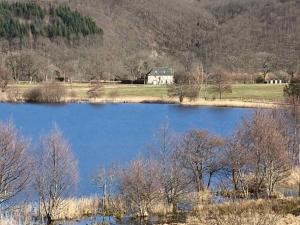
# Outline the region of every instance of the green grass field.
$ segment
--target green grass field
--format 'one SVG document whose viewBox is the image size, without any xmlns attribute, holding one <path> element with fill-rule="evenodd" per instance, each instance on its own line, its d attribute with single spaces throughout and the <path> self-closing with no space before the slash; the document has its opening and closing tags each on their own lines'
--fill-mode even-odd
<svg viewBox="0 0 300 225">
<path fill-rule="evenodd" d="M 283 84 L 272 85 L 270 84 L 240 84 L 236 85 L 232 85 L 232 93 L 224 95 L 224 98 L 229 99 L 245 99 L 264 100 L 282 100 L 283 98 L 283 90 L 285 85 Z"/>
<path fill-rule="evenodd" d="M 275 101 L 283 99 L 283 92 L 284 84 L 278 84 L 274 85 L 266 84 L 236 84 L 232 86 L 232 93 L 226 93 L 223 95 L 223 99 L 238 100 L 266 100 Z M 168 86 L 139 85 L 109 84 L 104 85 L 104 90 L 105 96 L 109 96 L 111 92 L 116 92 L 118 97 L 144 97 L 167 98 L 168 96 L 167 92 Z M 68 91 L 78 98 L 87 98 L 87 92 L 90 88 L 90 84 L 86 83 L 73 83 L 71 84 L 65 84 Z M 9 86 L 13 87 L 17 87 L 21 93 L 35 86 L 35 84 L 15 84 Z M 207 94 L 208 99 L 218 99 L 218 93 L 212 93 L 208 91 Z"/>
</svg>

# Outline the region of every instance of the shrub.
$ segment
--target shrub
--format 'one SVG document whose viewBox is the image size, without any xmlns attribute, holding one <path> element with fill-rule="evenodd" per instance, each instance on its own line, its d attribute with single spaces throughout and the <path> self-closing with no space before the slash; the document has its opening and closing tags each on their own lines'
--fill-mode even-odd
<svg viewBox="0 0 300 225">
<path fill-rule="evenodd" d="M 30 89 L 25 92 L 24 91 L 23 97 L 25 101 L 30 102 L 41 102 L 42 100 L 42 91 L 41 87 L 35 87 Z"/>
<path fill-rule="evenodd" d="M 104 92 L 104 87 L 99 83 L 93 83 L 95 84 L 91 84 L 89 90 L 87 92 L 88 97 L 91 98 L 98 98 L 102 96 L 103 96 Z"/>
<path fill-rule="evenodd" d="M 48 83 L 42 84 L 29 90 L 24 93 L 24 100 L 28 102 L 32 102 L 43 103 L 41 102 L 48 103 L 58 103 L 62 101 L 62 100 L 65 96 L 66 91 L 64 86 L 59 83 L 51 82 L 52 83 Z"/>
<path fill-rule="evenodd" d="M 255 80 L 256 83 L 264 83 L 264 81 L 265 81 L 263 76 L 262 75 L 258 75 Z"/>
<path fill-rule="evenodd" d="M 192 86 L 191 86 L 187 89 L 186 93 L 186 97 L 191 101 L 195 101 L 199 96 L 199 94 L 200 90 L 198 86 L 194 85 Z"/>
<path fill-rule="evenodd" d="M 6 92 L 5 91 L 11 78 L 10 74 L 4 69 L 0 67 L 0 89 L 2 92 Z"/>
</svg>

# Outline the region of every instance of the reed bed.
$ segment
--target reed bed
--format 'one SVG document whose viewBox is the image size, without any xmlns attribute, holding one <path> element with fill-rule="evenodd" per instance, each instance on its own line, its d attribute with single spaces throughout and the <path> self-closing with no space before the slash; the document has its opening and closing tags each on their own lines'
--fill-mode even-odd
<svg viewBox="0 0 300 225">
<path fill-rule="evenodd" d="M 70 198 L 65 200 L 60 208 L 55 214 L 54 219 L 57 220 L 70 220 L 82 218 L 84 217 L 97 215 L 99 212 L 100 201 L 99 198 L 95 197 L 88 197 L 86 198 Z"/>
<path fill-rule="evenodd" d="M 193 213 L 189 217 L 186 224 L 191 225 L 205 225 L 203 224 L 212 225 L 272 225 L 295 224 L 300 224 L 300 218 L 296 217 L 300 214 L 300 198 L 286 198 L 284 199 L 280 199 L 264 200 L 260 199 L 256 200 L 242 200 L 234 202 L 228 202 L 220 204 L 206 204 L 201 207 L 195 208 Z"/>
</svg>

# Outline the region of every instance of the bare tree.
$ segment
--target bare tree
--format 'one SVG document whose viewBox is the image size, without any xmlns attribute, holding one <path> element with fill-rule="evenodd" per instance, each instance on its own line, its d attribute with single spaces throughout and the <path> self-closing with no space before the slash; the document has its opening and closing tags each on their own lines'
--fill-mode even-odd
<svg viewBox="0 0 300 225">
<path fill-rule="evenodd" d="M 4 69 L 5 68 L 0 67 L 0 88 L 3 93 L 6 89 L 8 84 L 11 79 L 11 76 L 9 72 Z"/>
<path fill-rule="evenodd" d="M 39 80 L 38 79 L 39 72 L 39 68 L 35 63 L 33 57 L 31 54 L 23 53 L 19 53 L 21 54 L 11 55 L 6 59 L 6 65 L 9 69 L 12 75 L 13 79 L 17 82 L 21 80 L 30 82 Z"/>
<path fill-rule="evenodd" d="M 255 197 L 264 196 L 271 197 L 274 191 L 276 184 L 289 174 L 292 167 L 292 157 L 288 149 L 288 145 L 289 139 L 283 126 L 275 111 L 256 110 L 250 119 L 244 120 L 239 130 L 238 143 L 233 146 L 232 147 L 231 151 L 239 152 L 245 156 L 235 155 L 235 163 L 231 162 L 231 170 L 239 168 L 239 169 L 243 168 L 240 166 L 246 166 L 246 176 L 248 189 Z"/>
<path fill-rule="evenodd" d="M 190 73 L 190 76 L 192 80 L 192 84 L 198 87 L 198 97 L 205 87 L 204 88 L 205 80 L 206 76 L 204 72 L 204 67 L 202 63 L 194 63 L 192 69 Z"/>
<path fill-rule="evenodd" d="M 191 130 L 185 134 L 177 148 L 177 153 L 182 167 L 187 170 L 190 175 L 190 179 L 193 183 L 196 190 L 198 192 L 205 190 L 205 188 L 209 188 L 211 184 L 211 180 L 215 173 L 221 169 L 221 164 L 219 160 L 220 149 L 223 145 L 223 140 L 216 136 L 212 135 L 205 131 Z"/>
<path fill-rule="evenodd" d="M 260 110 L 255 112 L 252 121 L 245 122 L 246 131 L 245 136 L 246 142 L 251 155 L 250 160 L 251 164 L 250 168 L 254 171 L 254 184 L 255 188 L 254 193 L 257 196 L 260 190 L 262 184 L 266 186 L 265 192 L 269 198 L 273 193 L 275 185 L 289 173 L 292 165 L 291 160 L 292 158 L 288 150 L 288 138 L 282 125 L 274 113 L 272 112 L 262 111 Z"/>
<path fill-rule="evenodd" d="M 105 91 L 104 88 L 104 84 L 103 86 L 100 82 L 96 82 L 91 84 L 90 85 L 90 86 L 87 92 L 87 96 L 90 98 L 99 98 L 103 96 Z"/>
<path fill-rule="evenodd" d="M 150 160 L 135 159 L 128 167 L 121 171 L 120 178 L 120 185 L 121 193 L 127 205 L 127 208 L 133 211 L 133 213 L 137 213 L 137 216 L 143 217 L 148 215 L 151 210 L 151 206 L 161 197 L 161 189 L 159 180 L 160 176 L 159 175 L 160 173 L 158 169 L 159 168 L 155 162 Z"/>
<path fill-rule="evenodd" d="M 247 184 L 245 182 L 245 177 L 248 172 L 247 161 L 247 157 L 248 153 L 243 146 L 242 141 L 242 131 L 238 128 L 231 137 L 232 138 L 228 139 L 226 145 L 224 149 L 222 162 L 223 166 L 223 171 L 225 172 L 225 176 L 228 177 L 232 185 L 233 193 L 232 193 L 234 198 L 242 196 L 247 196 L 248 192 L 247 188 Z"/>
<path fill-rule="evenodd" d="M 158 132 L 155 136 L 155 139 L 151 146 L 151 157 L 158 162 L 160 173 L 160 180 L 163 190 L 164 197 L 165 201 L 172 209 L 173 213 L 177 212 L 178 205 L 184 196 L 187 192 L 189 188 L 189 182 L 186 178 L 186 175 L 184 169 L 180 164 L 176 152 L 177 138 L 175 134 L 171 131 L 167 122 L 164 122 Z"/>
<path fill-rule="evenodd" d="M 141 74 L 141 66 L 142 64 L 140 59 L 136 56 L 134 57 L 129 57 L 124 61 L 124 65 L 126 70 L 129 74 L 129 78 L 130 78 L 132 84 Z"/>
<path fill-rule="evenodd" d="M 300 150 L 299 146 L 300 146 L 299 132 L 300 126 L 300 121 L 299 117 L 300 115 L 300 77 L 299 75 L 297 76 L 293 76 L 288 85 L 284 88 L 285 100 L 287 103 L 287 112 L 288 110 L 287 116 L 290 120 L 289 124 L 292 131 L 290 134 L 291 145 L 294 161 L 295 163 L 299 165 L 300 163 Z"/>
<path fill-rule="evenodd" d="M 96 173 L 92 178 L 93 183 L 96 185 L 100 193 L 101 197 L 101 203 L 100 207 L 101 209 L 101 213 L 103 216 L 106 215 L 108 208 L 112 201 L 112 197 L 114 193 L 114 189 L 116 188 L 117 171 L 118 171 L 116 167 L 112 164 L 111 166 L 107 168 L 103 167 L 100 167 Z"/>
<path fill-rule="evenodd" d="M 182 103 L 185 97 L 191 100 L 195 100 L 199 95 L 200 87 L 197 83 L 193 83 L 197 80 L 192 79 L 192 77 L 185 74 L 183 75 L 177 76 L 177 80 L 175 84 L 169 85 L 168 90 L 168 96 L 171 97 L 175 97 L 179 98 L 179 102 Z"/>
<path fill-rule="evenodd" d="M 229 83 L 228 76 L 224 69 L 220 68 L 216 68 L 212 75 L 210 76 L 211 90 L 212 92 L 216 92 L 219 94 L 219 98 L 222 99 L 223 94 L 226 93 L 230 93 L 232 92 L 232 88 L 230 84 Z"/>
<path fill-rule="evenodd" d="M 51 132 L 41 140 L 39 152 L 36 162 L 36 170 L 34 186 L 40 199 L 41 208 L 46 217 L 48 225 L 52 222 L 55 217 L 55 213 L 63 207 L 64 198 L 70 194 L 74 187 L 78 179 L 77 162 L 74 157 L 70 146 L 63 136 L 60 130 L 55 125 Z"/>
<path fill-rule="evenodd" d="M 186 96 L 186 93 L 188 89 L 188 85 L 182 84 L 173 84 L 168 87 L 168 95 L 169 97 L 173 97 L 174 99 L 174 97 L 179 98 L 179 101 L 181 104 Z"/>
<path fill-rule="evenodd" d="M 4 208 L 9 205 L 10 201 L 18 194 L 28 185 L 30 181 L 30 177 L 31 161 L 29 157 L 27 151 L 29 142 L 21 136 L 19 132 L 11 122 L 4 123 L 0 122 L 0 206 Z"/>
<path fill-rule="evenodd" d="M 6 62 L 6 66 L 10 71 L 13 79 L 17 82 L 19 81 L 20 74 L 18 62 L 18 56 L 16 55 L 9 55 L 6 59 L 5 64 Z"/>
</svg>

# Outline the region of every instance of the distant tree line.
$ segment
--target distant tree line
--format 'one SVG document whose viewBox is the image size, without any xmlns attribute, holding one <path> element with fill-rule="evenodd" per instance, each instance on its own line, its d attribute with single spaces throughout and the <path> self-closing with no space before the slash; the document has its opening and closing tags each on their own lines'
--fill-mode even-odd
<svg viewBox="0 0 300 225">
<path fill-rule="evenodd" d="M 227 0 L 215 2 L 207 0 L 196 1 L 178 0 L 165 0 L 162 5 L 160 0 L 141 1 L 137 0 L 112 1 L 108 0 L 65 1 L 59 0 L 55 3 L 3 3 L 5 9 L 2 18 L 10 18 L 2 28 L 2 40 L 0 44 L 4 54 L 8 52 L 23 49 L 33 49 L 37 58 L 45 57 L 51 63 L 57 66 L 75 80 L 89 80 L 93 79 L 112 80 L 135 80 L 144 76 L 153 66 L 169 66 L 173 68 L 176 76 L 187 75 L 194 75 L 194 64 L 202 64 L 204 74 L 214 73 L 214 67 L 220 67 L 229 74 L 231 83 L 262 83 L 269 79 L 279 79 L 283 81 L 289 81 L 292 75 L 299 73 L 299 9 L 297 0 L 284 1 L 280 0 L 255 0 L 245 1 Z M 85 35 L 97 33 L 93 21 L 107 30 L 104 39 L 98 41 L 102 35 Z M 21 7 L 19 15 L 10 8 Z M 72 45 L 64 43 L 67 38 Z M 9 46 L 7 39 L 12 39 Z M 92 16 L 93 20 L 88 17 L 82 15 Z M 159 11 L 156 5 L 160 5 Z"/>
</svg>

